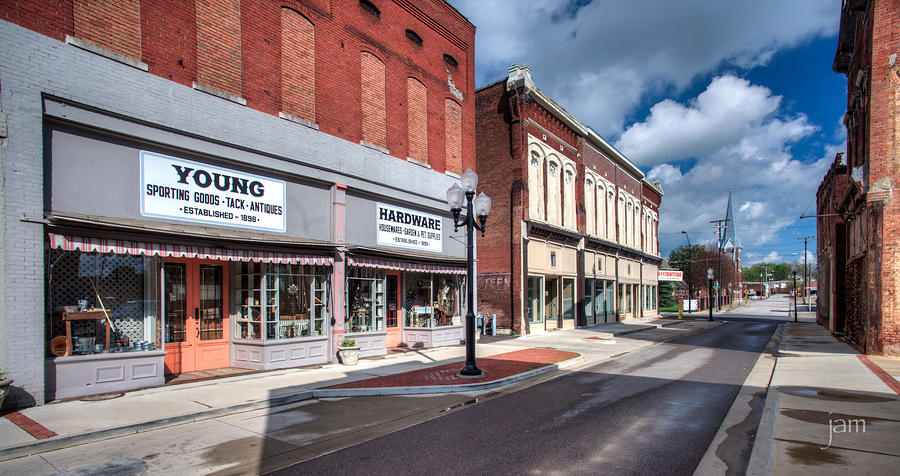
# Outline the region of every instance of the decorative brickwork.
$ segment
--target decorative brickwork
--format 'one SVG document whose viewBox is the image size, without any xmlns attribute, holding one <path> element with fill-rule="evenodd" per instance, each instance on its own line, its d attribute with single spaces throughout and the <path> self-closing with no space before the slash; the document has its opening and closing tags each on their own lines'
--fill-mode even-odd
<svg viewBox="0 0 900 476">
<path fill-rule="evenodd" d="M 419 161 L 427 163 L 428 159 L 428 129 L 427 106 L 427 90 L 423 83 L 414 78 L 410 77 L 407 81 L 408 132 L 409 157 Z"/>
<path fill-rule="evenodd" d="M 462 109 L 458 102 L 451 99 L 445 99 L 445 125 L 446 171 L 460 174 L 462 171 Z"/>
<path fill-rule="evenodd" d="M 313 24 L 294 10 L 281 8 L 281 67 L 282 111 L 311 122 L 316 122 L 315 97 L 315 37 Z"/>
<path fill-rule="evenodd" d="M 74 29 L 76 37 L 136 60 L 141 61 L 141 0 L 75 0 L 73 4 Z"/>
<path fill-rule="evenodd" d="M 387 149 L 386 124 L 385 77 L 385 64 L 373 54 L 368 52 L 361 52 L 361 86 L 362 140 Z"/>
<path fill-rule="evenodd" d="M 242 92 L 241 83 L 241 15 L 240 0 L 196 0 L 197 44 L 197 82 L 205 86 L 211 87 L 240 98 Z"/>
</svg>

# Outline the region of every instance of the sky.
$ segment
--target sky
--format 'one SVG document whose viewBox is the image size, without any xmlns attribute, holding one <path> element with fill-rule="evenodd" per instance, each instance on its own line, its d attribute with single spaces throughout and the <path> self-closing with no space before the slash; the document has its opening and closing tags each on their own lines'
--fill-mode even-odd
<svg viewBox="0 0 900 476">
<path fill-rule="evenodd" d="M 840 17 L 841 0 L 533 0 L 449 0 L 476 27 L 475 66 L 476 88 L 506 77 L 510 63 L 529 64 L 535 85 L 616 147 L 651 179 L 661 181 L 664 193 L 658 226 L 661 255 L 685 243 L 684 229 L 693 243 L 714 243 L 717 237 L 710 221 L 725 218 L 729 188 L 733 188 L 733 209 L 745 267 L 757 262 L 791 262 L 803 259 L 803 236 L 816 236 L 815 220 L 798 217 L 815 214 L 815 192 L 836 153 L 846 150 L 846 134 L 841 122 L 846 109 L 846 77 L 832 71 Z M 808 259 L 815 263 L 815 238 L 809 241 Z"/>
</svg>

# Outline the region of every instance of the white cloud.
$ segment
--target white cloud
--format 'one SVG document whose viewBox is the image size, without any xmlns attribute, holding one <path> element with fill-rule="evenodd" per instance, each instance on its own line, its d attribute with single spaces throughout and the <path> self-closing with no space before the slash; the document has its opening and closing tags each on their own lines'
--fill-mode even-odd
<svg viewBox="0 0 900 476">
<path fill-rule="evenodd" d="M 681 244 L 680 230 L 692 231 L 691 241 L 713 243 L 716 237 L 710 221 L 724 218 L 727 206 L 727 187 L 734 187 L 735 220 L 739 239 L 746 249 L 774 243 L 785 228 L 796 225 L 799 216 L 806 211 L 821 179 L 842 145 L 832 145 L 825 148 L 824 157 L 800 160 L 792 155 L 791 147 L 817 130 L 803 115 L 790 118 L 779 118 L 781 100 L 767 89 L 737 78 L 727 76 L 713 79 L 705 91 L 685 105 L 666 99 L 653 106 L 647 119 L 630 127 L 616 146 L 639 164 L 655 164 L 648 174 L 649 178 L 662 181 L 665 192 L 660 217 L 660 247 L 665 251 Z M 695 161 L 688 170 L 663 161 L 690 157 Z"/>
<path fill-rule="evenodd" d="M 778 109 L 782 97 L 772 95 L 770 90 L 764 87 L 752 85 L 746 80 L 730 76 L 714 78 L 709 86 L 689 105 L 683 105 L 670 100 L 663 100 L 652 107 L 648 118 L 643 122 L 632 124 L 615 145 L 637 164 L 644 166 L 710 154 L 728 145 L 738 142 L 745 136 L 759 128 L 763 121 Z"/>
<path fill-rule="evenodd" d="M 452 4 L 476 25 L 476 85 L 503 78 L 510 63 L 527 63 L 531 65 L 536 83 L 577 117 L 606 137 L 621 133 L 626 117 L 650 94 L 681 91 L 695 80 L 724 66 L 747 69 L 766 64 L 777 52 L 818 36 L 832 34 L 838 28 L 840 0 L 762 0 L 729 2 L 701 0 L 643 0 L 639 2 L 624 0 L 594 1 L 576 11 L 568 0 L 519 1 L 497 0 L 452 0 Z"/>
</svg>

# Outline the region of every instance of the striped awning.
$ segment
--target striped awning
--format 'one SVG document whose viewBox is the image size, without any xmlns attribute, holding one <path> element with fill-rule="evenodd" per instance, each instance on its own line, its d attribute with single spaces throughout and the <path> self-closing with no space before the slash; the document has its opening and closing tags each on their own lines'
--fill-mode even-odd
<svg viewBox="0 0 900 476">
<path fill-rule="evenodd" d="M 466 269 L 462 267 L 445 265 L 444 264 L 418 263 L 378 258 L 349 256 L 348 259 L 348 265 L 353 266 L 375 268 L 406 271 L 426 272 L 442 274 L 466 274 Z"/>
<path fill-rule="evenodd" d="M 52 248 L 57 248 L 69 251 L 75 251 L 137 255 L 233 261 L 307 265 L 333 265 L 333 258 L 328 256 L 294 254 L 243 249 L 239 250 L 158 243 L 70 236 L 49 233 L 50 244 Z"/>
</svg>

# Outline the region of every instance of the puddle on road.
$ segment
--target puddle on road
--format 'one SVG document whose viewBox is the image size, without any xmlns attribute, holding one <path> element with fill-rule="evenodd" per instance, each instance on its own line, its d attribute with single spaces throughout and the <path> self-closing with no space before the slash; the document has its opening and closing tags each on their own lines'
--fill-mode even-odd
<svg viewBox="0 0 900 476">
<path fill-rule="evenodd" d="M 802 397 L 826 400 L 859 403 L 874 403 L 894 401 L 897 399 L 862 393 L 810 387 L 785 386 L 777 388 L 781 393 L 791 395 Z"/>
<path fill-rule="evenodd" d="M 792 409 L 782 409 L 779 413 L 794 419 L 814 424 L 829 425 L 838 420 L 848 421 L 853 420 L 864 420 L 866 424 L 870 426 L 875 422 L 898 422 L 898 420 L 887 419 L 868 416 L 843 414 L 841 413 L 810 410 Z"/>
<path fill-rule="evenodd" d="M 834 464 L 841 465 L 847 462 L 845 458 L 841 455 L 832 450 L 823 450 L 818 446 L 814 444 L 792 442 L 786 450 L 793 463 L 802 465 L 811 466 L 827 464 Z"/>
</svg>

